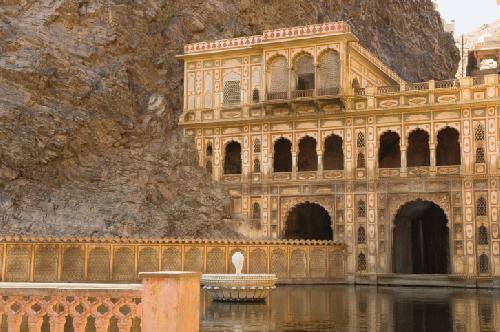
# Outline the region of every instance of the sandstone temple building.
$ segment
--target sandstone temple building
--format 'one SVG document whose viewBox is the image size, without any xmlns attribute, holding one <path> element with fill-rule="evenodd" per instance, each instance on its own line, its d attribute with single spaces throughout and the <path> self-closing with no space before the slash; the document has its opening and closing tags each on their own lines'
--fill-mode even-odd
<svg viewBox="0 0 500 332">
<path fill-rule="evenodd" d="M 229 190 L 232 200 L 229 216 L 238 226 L 240 232 L 253 239 L 304 239 L 333 240 L 345 244 L 346 273 L 361 275 L 400 273 L 411 274 L 462 274 L 478 276 L 500 276 L 499 159 L 500 84 L 498 72 L 475 70 L 473 75 L 454 80 L 414 83 L 406 82 L 361 44 L 345 22 L 336 22 L 266 31 L 259 35 L 186 45 L 182 57 L 185 63 L 184 106 L 180 121 L 186 136 L 193 138 L 197 147 L 200 165 Z"/>
</svg>

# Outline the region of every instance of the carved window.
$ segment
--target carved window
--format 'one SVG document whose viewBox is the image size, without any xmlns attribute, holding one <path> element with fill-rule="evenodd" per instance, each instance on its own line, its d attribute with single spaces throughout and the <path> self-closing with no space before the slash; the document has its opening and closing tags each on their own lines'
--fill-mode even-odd
<svg viewBox="0 0 500 332">
<path fill-rule="evenodd" d="M 485 132 L 484 127 L 480 124 L 478 124 L 475 129 L 475 135 L 474 133 L 475 138 L 475 141 L 484 141 L 485 137 Z"/>
<path fill-rule="evenodd" d="M 241 91 L 240 78 L 239 74 L 232 72 L 227 75 L 224 79 L 223 94 L 223 104 L 228 105 L 235 105 L 240 104 L 241 100 Z"/>
<path fill-rule="evenodd" d="M 359 200 L 357 206 L 357 216 L 360 217 L 366 217 L 366 202 L 363 200 Z"/>
<path fill-rule="evenodd" d="M 364 148 L 365 146 L 365 136 L 363 132 L 358 132 L 357 137 L 357 148 Z"/>
<path fill-rule="evenodd" d="M 358 244 L 362 244 L 366 243 L 366 232 L 364 227 L 362 226 L 361 225 L 358 229 L 357 234 L 357 240 Z"/>
<path fill-rule="evenodd" d="M 358 169 L 362 169 L 365 168 L 365 158 L 363 153 L 361 152 L 359 152 L 357 158 L 357 167 Z"/>
<path fill-rule="evenodd" d="M 206 169 L 209 174 L 212 174 L 212 163 L 211 161 L 207 161 L 206 164 Z"/>
<path fill-rule="evenodd" d="M 261 217 L 261 213 L 260 204 L 256 202 L 254 204 L 253 202 L 252 214 L 252 218 L 255 219 L 260 219 Z"/>
<path fill-rule="evenodd" d="M 259 139 L 255 139 L 254 142 L 254 153 L 260 153 L 261 151 L 261 143 Z"/>
<path fill-rule="evenodd" d="M 261 75 L 260 68 L 258 67 L 253 67 L 252 70 L 252 78 L 251 76 L 252 82 L 252 103 L 256 103 L 260 102 L 260 93 L 261 79 Z"/>
<path fill-rule="evenodd" d="M 488 233 L 487 228 L 483 225 L 479 227 L 478 232 L 478 244 L 483 245 L 487 245 L 488 243 Z"/>
<path fill-rule="evenodd" d="M 340 86 L 340 66 L 340 57 L 338 52 L 334 50 L 327 50 L 319 57 L 318 66 L 318 70 L 319 91 L 318 91 L 320 95 L 332 95 L 337 93 Z"/>
<path fill-rule="evenodd" d="M 213 149 L 211 144 L 208 144 L 206 148 L 206 157 L 211 157 L 213 154 Z"/>
<path fill-rule="evenodd" d="M 358 271 L 366 271 L 367 265 L 366 261 L 366 257 L 364 253 L 359 253 L 357 261 Z"/>
<path fill-rule="evenodd" d="M 260 173 L 261 171 L 260 163 L 259 159 L 254 159 L 253 170 L 254 168 L 254 173 Z"/>
<path fill-rule="evenodd" d="M 309 90 L 314 89 L 315 78 L 314 71 L 315 73 L 314 66 L 314 62 L 313 57 L 307 54 L 305 54 L 298 57 L 294 63 L 293 69 L 293 73 L 295 78 L 295 90 Z"/>
<path fill-rule="evenodd" d="M 269 90 L 270 94 L 274 94 L 285 93 L 287 92 L 289 87 L 288 78 L 289 75 L 288 70 L 288 65 L 287 60 L 284 56 L 279 56 L 274 59 L 270 64 L 269 69 L 270 69 Z M 273 96 L 270 98 L 275 99 L 279 98 L 279 96 L 276 96 L 278 98 L 272 98 Z"/>
<path fill-rule="evenodd" d="M 487 214 L 487 203 L 485 198 L 483 197 L 479 197 L 476 202 L 476 216 L 486 216 Z"/>
<path fill-rule="evenodd" d="M 479 272 L 482 273 L 489 273 L 489 260 L 488 256 L 484 253 L 480 255 L 479 260 Z"/>
<path fill-rule="evenodd" d="M 484 148 L 482 147 L 478 147 L 476 150 L 476 163 L 485 163 L 485 159 Z"/>
</svg>

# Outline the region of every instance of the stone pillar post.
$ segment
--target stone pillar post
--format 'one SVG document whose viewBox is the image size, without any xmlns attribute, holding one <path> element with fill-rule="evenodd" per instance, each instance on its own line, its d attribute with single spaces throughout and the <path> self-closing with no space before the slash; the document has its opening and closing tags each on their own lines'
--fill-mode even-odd
<svg viewBox="0 0 500 332">
<path fill-rule="evenodd" d="M 407 174 L 407 151 L 406 146 L 401 146 L 401 175 L 406 176 Z"/>
<path fill-rule="evenodd" d="M 199 331 L 200 286 L 200 281 L 201 273 L 197 272 L 144 272 L 139 274 L 141 275 L 143 288 L 142 293 L 142 301 L 143 305 L 142 316 L 142 332 L 155 332 L 159 331 L 170 332 L 194 332 Z"/>
<path fill-rule="evenodd" d="M 430 172 L 431 174 L 435 174 L 436 172 L 436 147 L 435 143 L 431 143 L 429 144 L 430 154 Z"/>
<path fill-rule="evenodd" d="M 297 162 L 297 154 L 296 152 L 292 152 L 292 172 L 295 173 L 298 171 Z"/>
<path fill-rule="evenodd" d="M 322 151 L 318 151 L 317 153 L 318 161 L 318 171 L 321 172 L 323 171 L 323 155 Z"/>
</svg>

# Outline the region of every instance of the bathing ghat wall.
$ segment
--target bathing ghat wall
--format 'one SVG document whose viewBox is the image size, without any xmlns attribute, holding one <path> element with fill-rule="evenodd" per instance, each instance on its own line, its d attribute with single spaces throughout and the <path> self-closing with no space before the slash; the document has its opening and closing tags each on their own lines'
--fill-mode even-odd
<svg viewBox="0 0 500 332">
<path fill-rule="evenodd" d="M 127 283 L 139 281 L 138 272 L 153 271 L 198 271 L 204 273 L 234 273 L 234 268 L 231 263 L 231 256 L 236 251 L 241 251 L 245 257 L 244 273 L 276 273 L 280 283 L 328 283 L 345 282 L 346 278 L 344 271 L 345 264 L 344 245 L 328 241 L 307 241 L 301 240 L 255 241 L 147 239 L 131 239 L 101 238 L 97 239 L 4 237 L 0 239 L 0 255 L 1 281 L 72 282 L 100 282 Z"/>
</svg>

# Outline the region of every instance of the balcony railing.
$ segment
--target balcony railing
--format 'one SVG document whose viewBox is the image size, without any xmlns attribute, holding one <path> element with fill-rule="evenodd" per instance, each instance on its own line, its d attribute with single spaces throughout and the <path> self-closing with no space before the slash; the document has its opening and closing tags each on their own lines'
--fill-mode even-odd
<svg viewBox="0 0 500 332">
<path fill-rule="evenodd" d="M 479 85 L 483 85 L 485 82 L 484 76 L 475 76 L 477 77 L 473 77 L 473 84 L 474 86 Z"/>
<path fill-rule="evenodd" d="M 427 82 L 421 82 L 419 83 L 410 83 L 406 84 L 406 91 L 417 91 L 428 90 L 429 88 L 429 83 Z"/>
<path fill-rule="evenodd" d="M 392 93 L 396 93 L 400 92 L 400 86 L 398 85 L 393 85 L 389 86 L 381 86 L 377 88 L 377 90 L 379 94 Z"/>
<path fill-rule="evenodd" d="M 307 90 L 295 90 L 291 91 L 291 94 L 292 98 L 298 98 L 313 97 L 314 95 L 314 89 L 309 89 Z"/>
<path fill-rule="evenodd" d="M 288 99 L 288 91 L 283 91 L 281 92 L 268 92 L 267 95 L 267 100 L 284 100 Z"/>
<path fill-rule="evenodd" d="M 460 83 L 459 80 L 455 79 L 452 79 L 450 80 L 436 81 L 435 84 L 435 88 L 456 88 L 460 87 Z"/>
<path fill-rule="evenodd" d="M 317 91 L 317 96 L 335 96 L 339 95 L 340 91 L 340 88 L 338 87 L 330 87 L 328 88 L 318 88 Z"/>
<path fill-rule="evenodd" d="M 354 90 L 354 94 L 357 96 L 364 96 L 366 95 L 366 91 L 365 88 L 355 88 Z"/>
</svg>

